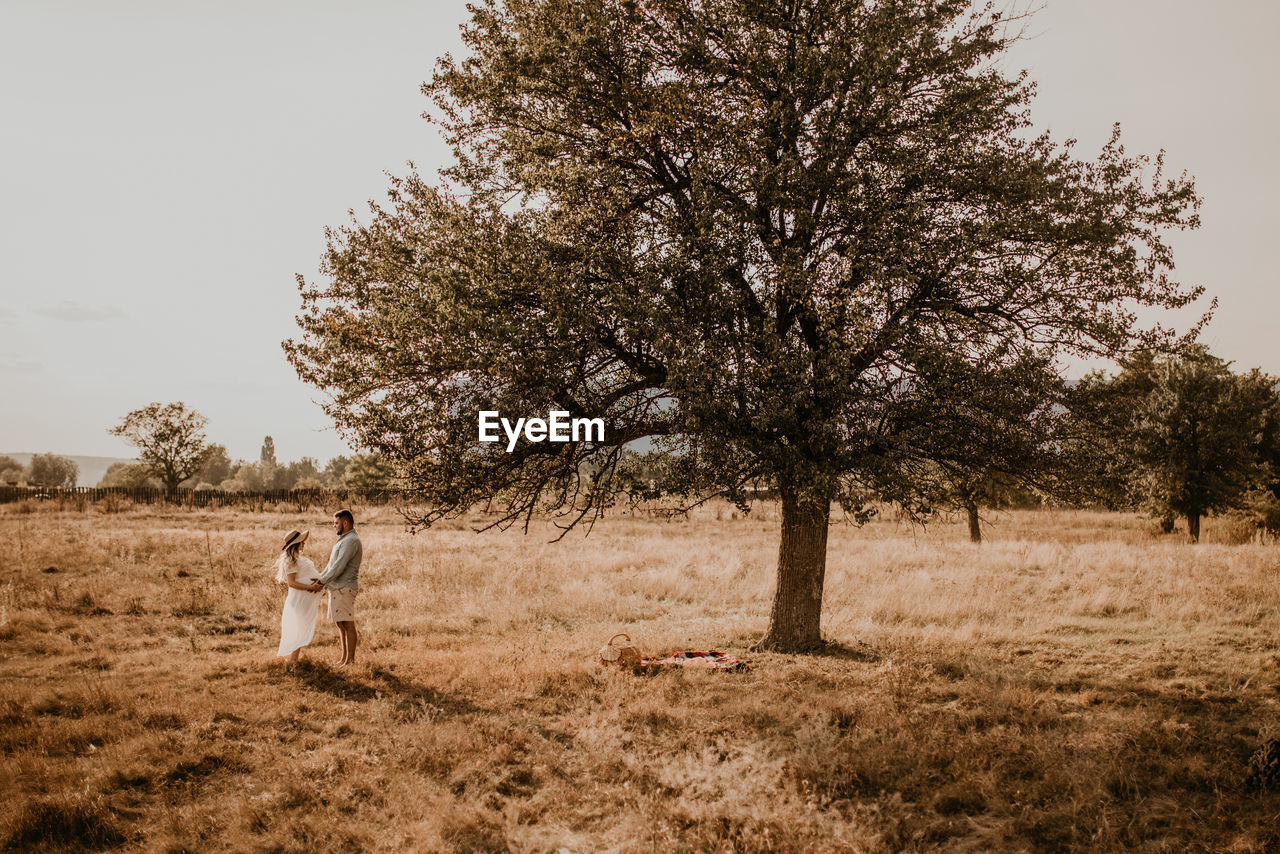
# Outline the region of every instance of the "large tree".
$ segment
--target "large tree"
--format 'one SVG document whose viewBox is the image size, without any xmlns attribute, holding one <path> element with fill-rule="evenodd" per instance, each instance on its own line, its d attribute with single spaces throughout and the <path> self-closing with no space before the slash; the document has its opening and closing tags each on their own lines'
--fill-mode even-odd
<svg viewBox="0 0 1280 854">
<path fill-rule="evenodd" d="M 180 483 L 200 471 L 205 462 L 209 447 L 204 431 L 208 419 L 194 410 L 188 409 L 182 401 L 168 404 L 153 403 L 125 415 L 117 426 L 108 430 L 112 434 L 123 438 L 138 449 L 140 462 L 170 490 L 176 489 Z"/>
<path fill-rule="evenodd" d="M 506 505 L 500 524 L 526 519 L 541 506 L 558 507 L 566 523 L 595 519 L 612 500 L 628 444 L 645 436 L 671 458 L 667 488 L 742 499 L 750 484 L 775 486 L 783 505 L 777 583 L 763 647 L 796 651 L 818 646 L 830 507 L 891 483 L 920 433 L 914 421 L 940 351 L 971 366 L 1012 365 L 1032 354 L 1114 355 L 1157 333 L 1137 329 L 1134 306 L 1182 307 L 1200 293 L 1171 281 L 1166 229 L 1195 226 L 1198 201 L 1190 178 L 1164 178 L 1161 159 L 1127 155 L 1116 134 L 1093 161 L 1028 130 L 1032 84 L 997 64 L 1013 36 L 1000 16 L 960 0 L 702 0 L 493 0 L 476 4 L 463 30 L 468 56 L 444 58 L 425 90 L 458 161 L 434 184 L 415 173 L 392 179 L 388 204 L 373 206 L 371 220 L 331 231 L 320 284 L 302 282 L 301 337 L 284 345 L 300 376 L 324 390 L 337 426 L 363 446 L 380 450 L 430 507 L 416 518 L 424 525 L 500 493 Z M 478 443 L 477 412 L 494 409 L 513 419 L 556 409 L 606 421 L 604 441 Z"/>
</svg>

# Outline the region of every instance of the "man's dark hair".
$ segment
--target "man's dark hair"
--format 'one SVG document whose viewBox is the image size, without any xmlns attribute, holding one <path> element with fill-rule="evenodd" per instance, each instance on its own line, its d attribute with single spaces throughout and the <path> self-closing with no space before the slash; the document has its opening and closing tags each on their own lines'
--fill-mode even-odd
<svg viewBox="0 0 1280 854">
<path fill-rule="evenodd" d="M 354 527 L 354 517 L 351 511 L 346 509 L 342 509 L 334 514 L 335 518 L 340 519 L 345 519 L 348 523 Z"/>
</svg>

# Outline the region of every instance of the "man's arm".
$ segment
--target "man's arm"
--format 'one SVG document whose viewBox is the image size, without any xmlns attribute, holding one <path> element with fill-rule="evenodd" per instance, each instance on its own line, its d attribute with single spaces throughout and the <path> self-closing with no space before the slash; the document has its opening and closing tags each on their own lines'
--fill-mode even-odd
<svg viewBox="0 0 1280 854">
<path fill-rule="evenodd" d="M 323 586 L 343 571 L 350 560 L 352 550 L 350 544 L 350 538 L 344 538 L 336 544 L 327 567 L 317 580 L 317 583 Z"/>
</svg>

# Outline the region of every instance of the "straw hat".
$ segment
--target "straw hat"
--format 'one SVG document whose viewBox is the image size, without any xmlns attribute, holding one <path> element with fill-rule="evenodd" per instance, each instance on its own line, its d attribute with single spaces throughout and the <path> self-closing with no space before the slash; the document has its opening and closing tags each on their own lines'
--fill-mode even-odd
<svg viewBox="0 0 1280 854">
<path fill-rule="evenodd" d="M 293 545 L 305 542 L 309 536 L 309 530 L 301 532 L 294 530 L 287 535 L 284 545 L 281 550 L 286 551 Z"/>
</svg>

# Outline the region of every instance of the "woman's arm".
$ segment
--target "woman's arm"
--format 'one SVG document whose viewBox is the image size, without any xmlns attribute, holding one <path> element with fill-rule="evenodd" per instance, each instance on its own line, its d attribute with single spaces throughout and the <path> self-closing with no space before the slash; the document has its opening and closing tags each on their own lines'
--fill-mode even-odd
<svg viewBox="0 0 1280 854">
<path fill-rule="evenodd" d="M 286 585 L 291 588 L 307 591 L 314 591 L 314 588 L 310 585 L 302 584 L 297 581 L 297 571 L 286 573 Z"/>
</svg>

